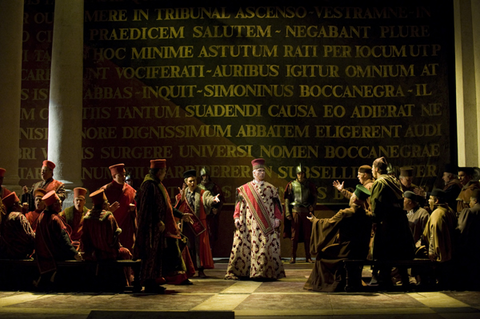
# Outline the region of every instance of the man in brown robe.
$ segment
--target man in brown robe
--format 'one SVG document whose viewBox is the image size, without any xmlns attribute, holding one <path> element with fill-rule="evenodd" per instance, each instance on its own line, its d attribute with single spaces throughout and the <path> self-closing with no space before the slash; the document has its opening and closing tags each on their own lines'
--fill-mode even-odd
<svg viewBox="0 0 480 319">
<path fill-rule="evenodd" d="M 445 201 L 446 195 L 444 191 L 439 189 L 434 189 L 429 198 L 429 203 L 432 213 L 423 232 L 422 239 L 426 244 L 426 248 L 429 260 L 436 262 L 435 276 L 439 286 L 442 289 L 448 289 L 452 287 L 453 269 L 451 262 L 453 255 L 455 236 L 455 229 L 457 225 L 457 219 L 454 211 L 448 205 Z"/>
<path fill-rule="evenodd" d="M 469 207 L 470 198 L 473 191 L 480 188 L 480 183 L 478 180 L 474 180 L 473 178 L 475 171 L 473 167 L 462 167 L 458 169 L 458 177 L 460 182 L 463 186 L 457 198 L 457 210 L 456 208 L 457 216 L 464 209 Z"/>
<path fill-rule="evenodd" d="M 48 160 L 44 160 L 42 164 L 41 172 L 42 180 L 34 184 L 29 190 L 27 186 L 23 186 L 23 194 L 21 199 L 22 203 L 28 203 L 29 206 L 28 211 L 33 211 L 35 208 L 34 197 L 34 193 L 36 189 L 43 189 L 48 193 L 54 189 L 62 204 L 66 197 L 66 192 L 65 187 L 63 183 L 57 180 L 53 179 L 54 169 L 56 166 L 54 163 Z"/>
<path fill-rule="evenodd" d="M 349 208 L 341 210 L 331 218 L 319 219 L 313 216 L 308 218 L 313 222 L 311 245 L 311 253 L 316 256 L 315 266 L 303 289 L 326 292 L 342 291 L 345 285 L 345 274 L 343 260 L 350 259 L 365 259 L 368 253 L 372 222 L 371 217 L 364 209 L 364 204 L 366 200 L 370 195 L 370 191 L 362 185 L 357 185 L 355 192 L 350 196 Z M 361 269 L 348 273 L 352 279 L 352 286 L 361 285 Z"/>
<path fill-rule="evenodd" d="M 374 181 L 372 174 L 372 167 L 369 165 L 361 165 L 358 170 L 357 177 L 360 183 L 369 190 L 372 188 Z M 333 185 L 345 198 L 350 199 L 353 193 L 343 187 L 345 186 L 343 180 L 341 183 L 337 180 L 333 182 Z M 368 212 L 370 209 L 369 198 L 365 203 L 365 208 Z"/>
<path fill-rule="evenodd" d="M 418 204 L 423 201 L 422 198 L 411 191 L 405 191 L 404 194 L 404 209 L 407 213 L 407 217 L 409 222 L 409 226 L 413 236 L 414 242 L 416 246 L 419 241 L 427 223 L 430 216 L 428 212 Z"/>
<path fill-rule="evenodd" d="M 83 219 L 88 210 L 85 206 L 87 189 L 79 187 L 73 189 L 74 197 L 74 206 L 68 207 L 58 214 L 62 219 L 67 226 L 67 230 L 74 246 L 78 249 L 82 235 Z"/>
<path fill-rule="evenodd" d="M 373 258 L 380 260 L 394 260 L 413 259 L 414 255 L 414 244 L 412 235 L 408 224 L 408 220 L 403 209 L 403 194 L 400 182 L 395 178 L 386 174 L 386 169 L 388 164 L 386 158 L 382 157 L 376 159 L 373 163 L 372 168 L 373 176 L 377 179 L 372 187 L 370 200 L 375 232 L 373 247 Z M 391 267 L 378 267 L 379 273 L 378 277 L 379 283 L 383 288 L 387 288 L 393 284 L 391 277 Z M 406 268 L 399 268 L 400 274 L 404 285 L 408 285 L 409 281 Z"/>
<path fill-rule="evenodd" d="M 457 198 L 463 186 L 458 179 L 456 175 L 457 173 L 456 167 L 450 164 L 447 164 L 444 169 L 442 179 L 445 184 L 443 189 L 446 194 L 446 202 L 455 212 L 457 208 Z"/>
<path fill-rule="evenodd" d="M 162 182 L 166 174 L 167 168 L 165 159 L 150 160 L 150 169 L 138 191 L 138 226 L 137 237 L 134 254 L 135 258 L 140 258 L 142 262 L 139 279 L 147 292 L 163 293 L 165 289 L 161 285 L 167 282 L 185 284 L 192 284 L 188 279 L 187 268 L 183 259 L 181 250 L 178 244 L 182 236 L 173 215 L 178 213 L 178 217 L 190 221 L 190 219 L 174 209 L 171 204 L 167 191 Z M 194 273 L 193 264 L 189 270 Z M 186 254 L 189 250 L 185 249 Z"/>
<path fill-rule="evenodd" d="M 456 256 L 458 257 L 457 264 L 458 266 L 455 272 L 457 276 L 457 284 L 459 289 L 464 290 L 480 290 L 480 212 L 480 190 L 476 190 L 472 192 L 470 202 L 470 208 L 467 208 L 462 211 L 459 216 L 457 229 L 459 233 Z"/>
</svg>

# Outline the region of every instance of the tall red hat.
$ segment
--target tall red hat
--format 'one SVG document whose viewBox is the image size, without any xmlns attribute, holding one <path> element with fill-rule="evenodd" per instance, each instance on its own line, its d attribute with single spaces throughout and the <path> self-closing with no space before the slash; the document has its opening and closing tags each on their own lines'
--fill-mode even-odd
<svg viewBox="0 0 480 319">
<path fill-rule="evenodd" d="M 45 166 L 51 169 L 52 171 L 56 166 L 53 162 L 48 160 L 44 160 L 42 166 Z"/>
<path fill-rule="evenodd" d="M 261 158 L 256 159 L 252 160 L 252 162 L 251 162 L 253 170 L 260 168 L 264 168 L 265 166 L 265 159 Z"/>
<path fill-rule="evenodd" d="M 50 206 L 54 204 L 58 201 L 60 201 L 60 200 L 55 191 L 56 190 L 53 190 L 49 192 L 44 196 L 43 195 L 42 200 L 45 202 L 46 206 Z"/>
<path fill-rule="evenodd" d="M 154 160 L 150 160 L 150 168 L 166 168 L 166 159 L 156 159 Z"/>
<path fill-rule="evenodd" d="M 4 177 L 6 170 L 7 169 L 1 168 L 0 169 L 0 177 Z"/>
<path fill-rule="evenodd" d="M 104 204 L 103 203 L 108 200 L 107 199 L 104 193 L 104 189 L 100 189 L 90 194 L 89 197 L 91 198 L 94 205 Z"/>
<path fill-rule="evenodd" d="M 87 193 L 87 189 L 80 187 L 76 187 L 78 188 L 74 188 L 74 198 L 80 198 L 85 199 L 86 193 Z"/>
<path fill-rule="evenodd" d="M 15 192 L 12 192 L 6 196 L 2 199 L 3 203 L 7 209 L 11 208 L 15 203 L 20 201 L 18 197 Z"/>
<path fill-rule="evenodd" d="M 122 163 L 118 164 L 116 164 L 109 167 L 112 177 L 116 175 L 117 174 L 121 174 L 125 173 L 125 168 L 124 170 L 125 165 Z"/>
<path fill-rule="evenodd" d="M 39 188 L 35 190 L 34 193 L 34 197 L 42 197 L 42 199 L 44 195 L 45 196 L 47 192 L 43 189 Z"/>
</svg>

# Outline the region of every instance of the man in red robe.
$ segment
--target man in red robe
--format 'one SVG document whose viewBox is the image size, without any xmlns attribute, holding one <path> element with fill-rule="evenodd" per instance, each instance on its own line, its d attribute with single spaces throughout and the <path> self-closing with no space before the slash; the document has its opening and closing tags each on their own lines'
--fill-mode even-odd
<svg viewBox="0 0 480 319">
<path fill-rule="evenodd" d="M 12 192 L 3 186 L 4 177 L 6 172 L 7 171 L 3 168 L 0 168 L 0 198 L 4 198 L 5 197 L 9 194 Z"/>
<path fill-rule="evenodd" d="M 71 259 L 82 260 L 81 253 L 76 250 L 72 243 L 65 226 L 58 214 L 61 210 L 61 200 L 53 189 L 45 195 L 42 199 L 47 207 L 42 213 L 38 219 L 38 223 L 36 231 L 35 248 L 35 255 L 41 278 L 34 284 L 39 285 L 45 285 L 45 287 L 52 283 L 67 284 L 62 278 L 58 280 L 56 261 L 73 260 Z"/>
<path fill-rule="evenodd" d="M 29 222 L 34 232 L 36 231 L 36 228 L 38 223 L 38 219 L 40 215 L 46 207 L 45 204 L 42 199 L 46 194 L 45 190 L 41 189 L 37 189 L 34 193 L 35 199 L 35 210 L 27 212 L 25 216 Z"/>
<path fill-rule="evenodd" d="M 0 214 L 0 258 L 17 259 L 23 259 L 28 258 L 33 252 L 34 246 L 35 234 L 26 218 L 21 212 L 21 208 L 19 200 L 15 192 L 12 192 L 3 199 L 3 203 L 5 207 L 5 211 Z"/>
<path fill-rule="evenodd" d="M 184 227 L 183 232 L 188 239 L 188 246 L 191 257 L 192 256 L 194 264 L 200 278 L 205 278 L 204 269 L 213 269 L 214 265 L 209 238 L 209 234 L 207 220 L 207 215 L 209 215 L 214 204 L 220 202 L 219 195 L 213 196 L 210 192 L 199 187 L 197 183 L 196 170 L 189 170 L 184 173 L 184 184 L 178 195 L 177 193 L 175 207 L 181 212 L 185 214 L 191 214 L 194 219 L 194 223 Z"/>
<path fill-rule="evenodd" d="M 123 230 L 118 225 L 112 212 L 108 211 L 109 205 L 103 189 L 93 192 L 90 196 L 94 206 L 91 210 L 87 212 L 83 218 L 83 230 L 81 234 L 81 248 L 84 253 L 84 260 L 90 260 L 103 261 L 132 259 L 132 255 L 128 249 L 123 247 L 119 240 L 119 236 Z M 125 269 L 125 272 L 121 269 L 105 266 L 97 269 L 98 273 L 97 279 L 103 289 L 118 291 L 122 291 L 128 283 L 130 268 Z"/>
<path fill-rule="evenodd" d="M 59 213 L 59 215 L 67 226 L 67 230 L 74 245 L 78 249 L 80 244 L 80 240 L 82 235 L 82 228 L 84 215 L 89 211 L 85 206 L 87 189 L 79 187 L 73 189 L 74 195 L 74 206 L 70 206 Z"/>
<path fill-rule="evenodd" d="M 242 277 L 261 279 L 279 279 L 286 276 L 281 259 L 280 234 L 280 228 L 282 216 L 282 207 L 279 198 L 277 188 L 265 181 L 265 159 L 254 159 L 252 163 L 254 180 L 237 188 L 237 201 L 233 217 L 236 229 L 234 236 L 230 258 L 225 278 L 235 280 Z"/>
<path fill-rule="evenodd" d="M 22 203 L 29 203 L 28 211 L 33 211 L 35 208 L 34 198 L 34 193 L 36 189 L 43 189 L 48 193 L 54 189 L 62 204 L 66 197 L 66 192 L 65 187 L 63 183 L 54 179 L 53 178 L 53 171 L 56 165 L 52 161 L 45 160 L 42 165 L 41 172 L 42 180 L 34 184 L 29 190 L 27 186 L 23 187 Z"/>
<path fill-rule="evenodd" d="M 125 182 L 125 164 L 119 164 L 113 165 L 109 167 L 113 180 L 112 182 L 103 186 L 107 200 L 111 203 L 117 202 L 119 205 L 118 209 L 114 210 L 113 213 L 118 224 L 122 230 L 119 239 L 123 246 L 132 251 L 135 243 L 136 223 L 137 212 L 135 198 L 136 190 L 126 183 Z"/>
</svg>

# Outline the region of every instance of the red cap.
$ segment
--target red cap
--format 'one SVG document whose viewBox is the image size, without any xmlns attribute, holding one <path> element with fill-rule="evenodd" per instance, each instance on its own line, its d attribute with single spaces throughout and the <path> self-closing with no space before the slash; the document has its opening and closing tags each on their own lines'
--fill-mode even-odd
<svg viewBox="0 0 480 319">
<path fill-rule="evenodd" d="M 6 170 L 7 169 L 1 168 L 0 169 L 0 177 L 4 177 Z"/>
<path fill-rule="evenodd" d="M 12 207 L 15 203 L 20 201 L 15 192 L 12 192 L 6 196 L 2 199 L 3 203 L 7 209 Z"/>
<path fill-rule="evenodd" d="M 44 196 L 43 195 L 42 200 L 45 202 L 46 206 L 50 206 L 54 204 L 58 201 L 60 200 L 55 191 L 56 190 L 53 190 L 49 192 Z"/>
<path fill-rule="evenodd" d="M 42 166 L 45 166 L 51 169 L 52 171 L 56 166 L 53 162 L 48 160 L 44 160 Z"/>
<path fill-rule="evenodd" d="M 34 192 L 34 197 L 42 197 L 42 199 L 44 195 L 45 196 L 47 192 L 43 189 L 39 188 L 40 189 L 36 189 Z"/>
<path fill-rule="evenodd" d="M 91 198 L 94 205 L 104 204 L 103 203 L 108 200 L 107 199 L 104 193 L 104 189 L 100 189 L 90 194 L 89 197 Z"/>
<path fill-rule="evenodd" d="M 86 193 L 87 193 L 87 189 L 79 187 L 75 188 L 74 189 L 74 198 L 80 198 L 85 199 Z"/>
<path fill-rule="evenodd" d="M 150 160 L 150 168 L 166 168 L 166 159 L 156 159 L 154 160 Z"/>
<path fill-rule="evenodd" d="M 252 160 L 251 165 L 252 163 L 253 170 L 260 168 L 264 168 L 265 166 L 265 160 L 263 158 L 260 158 Z"/>
<path fill-rule="evenodd" d="M 122 163 L 114 165 L 113 165 L 109 167 L 112 177 L 116 175 L 117 174 L 121 174 L 125 173 L 125 168 L 124 170 L 125 165 Z"/>
</svg>

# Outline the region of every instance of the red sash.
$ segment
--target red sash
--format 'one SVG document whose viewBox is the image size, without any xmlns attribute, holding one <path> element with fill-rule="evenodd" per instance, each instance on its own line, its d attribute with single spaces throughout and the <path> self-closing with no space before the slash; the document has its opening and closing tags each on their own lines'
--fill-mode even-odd
<svg viewBox="0 0 480 319">
<path fill-rule="evenodd" d="M 263 206 L 263 200 L 257 192 L 251 183 L 247 183 L 245 188 L 243 184 L 239 189 L 243 196 L 247 204 L 247 208 L 251 211 L 254 218 L 260 227 L 261 231 L 266 235 L 272 234 L 274 232 L 274 228 L 271 222 L 267 207 Z"/>
</svg>

